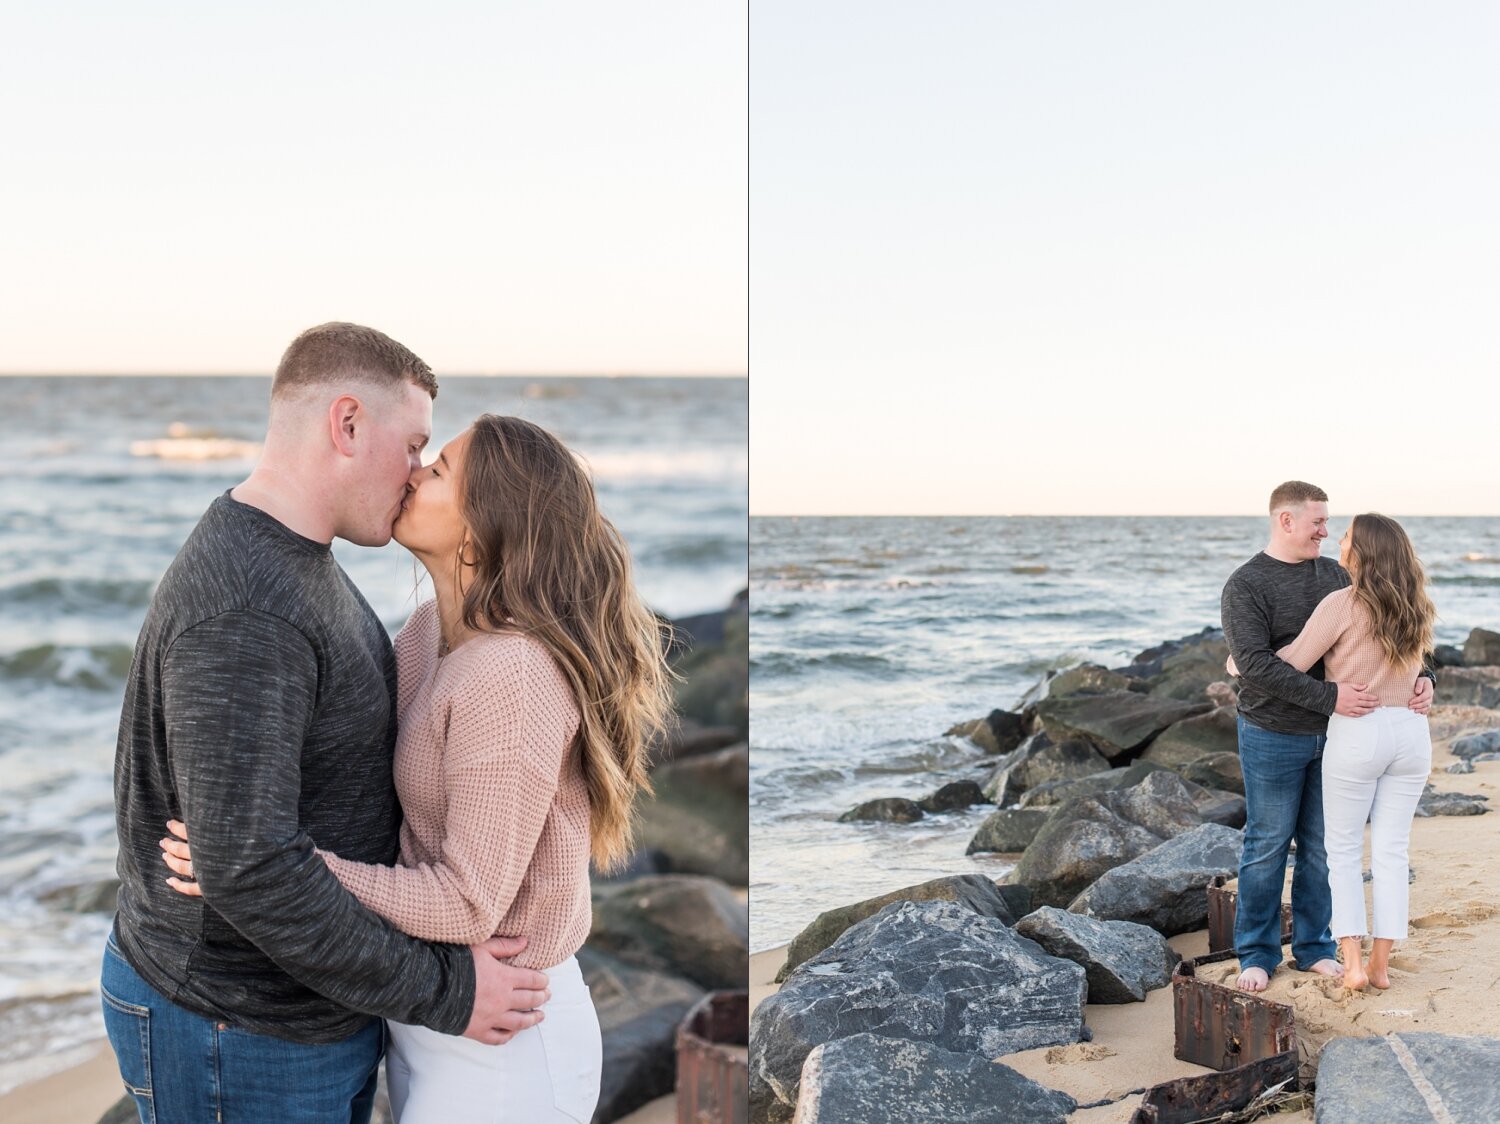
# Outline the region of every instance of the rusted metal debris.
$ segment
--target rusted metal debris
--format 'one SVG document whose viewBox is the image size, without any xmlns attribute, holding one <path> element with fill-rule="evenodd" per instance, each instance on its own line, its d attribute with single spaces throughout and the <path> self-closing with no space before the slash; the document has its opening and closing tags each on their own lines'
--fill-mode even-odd
<svg viewBox="0 0 1500 1124">
<path fill-rule="evenodd" d="M 1181 962 L 1172 975 L 1175 1028 L 1174 1057 L 1221 1071 L 1239 1067 L 1297 1049 L 1293 1007 L 1197 978 L 1196 971 L 1201 966 L 1234 958 L 1233 950 Z"/>
<path fill-rule="evenodd" d="M 677 1066 L 676 1103 L 678 1124 L 746 1124 L 748 1113 L 748 1038 L 749 998 L 746 991 L 710 992 L 691 1009 L 679 1027 L 677 1035 Z"/>
<path fill-rule="evenodd" d="M 1148 1090 L 1131 1118 L 1131 1124 L 1195 1124 L 1219 1119 L 1222 1115 L 1245 1108 L 1270 1089 L 1282 1084 L 1287 1093 L 1298 1089 L 1298 1054 L 1294 1049 L 1217 1073 L 1184 1078 L 1156 1085 Z"/>
<path fill-rule="evenodd" d="M 1224 875 L 1216 875 L 1207 886 L 1207 905 L 1209 948 L 1210 954 L 1234 949 L 1234 928 L 1237 909 L 1237 892 L 1225 887 L 1228 880 Z M 1290 904 L 1282 904 L 1282 944 L 1290 943 L 1292 937 L 1292 916 Z"/>
</svg>

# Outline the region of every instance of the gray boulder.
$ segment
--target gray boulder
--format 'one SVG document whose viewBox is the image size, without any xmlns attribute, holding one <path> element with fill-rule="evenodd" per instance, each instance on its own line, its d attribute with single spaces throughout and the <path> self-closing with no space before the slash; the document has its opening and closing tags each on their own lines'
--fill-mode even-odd
<svg viewBox="0 0 1500 1124">
<path fill-rule="evenodd" d="M 1459 758 L 1473 759 L 1481 755 L 1500 752 L 1500 729 L 1491 729 L 1454 739 L 1450 744 L 1450 753 Z"/>
<path fill-rule="evenodd" d="M 1460 760 L 1450 764 L 1446 767 L 1445 771 L 1452 774 L 1472 774 L 1475 770 L 1475 766 L 1472 760 Z"/>
<path fill-rule="evenodd" d="M 601 1026 L 603 1045 L 603 1068 L 599 1106 L 595 1120 L 613 1120 L 673 1091 L 675 1080 L 677 1026 L 705 992 L 685 980 L 633 966 L 587 945 L 576 954 Z"/>
<path fill-rule="evenodd" d="M 1500 707 L 1500 668 L 1488 667 L 1441 668 L 1436 671 L 1436 686 L 1434 702 L 1440 705 L 1466 705 L 1493 708 Z"/>
<path fill-rule="evenodd" d="M 1500 1084 L 1493 1076 L 1500 1068 L 1500 1038 L 1450 1035 L 1426 1032 L 1405 1032 L 1387 1036 L 1334 1038 L 1325 1045 L 1319 1057 L 1315 1109 L 1315 1124 L 1430 1124 L 1439 1119 L 1456 1124 L 1487 1124 L 1500 1119 Z"/>
<path fill-rule="evenodd" d="M 1079 695 L 1090 695 L 1123 692 L 1137 690 L 1142 687 L 1139 680 L 1097 665 L 1086 663 L 1061 672 L 1046 682 L 1046 697 L 1054 699 Z"/>
<path fill-rule="evenodd" d="M 1023 781 L 1024 774 L 1023 767 L 1030 759 L 1054 744 L 1044 731 L 1032 735 L 998 761 L 989 776 L 982 784 L 982 790 L 987 799 L 1003 807 L 1015 803 L 1025 788 Z"/>
<path fill-rule="evenodd" d="M 1480 815 L 1489 812 L 1488 796 L 1436 791 L 1430 783 L 1425 788 L 1414 814 L 1418 817 Z"/>
<path fill-rule="evenodd" d="M 1127 790 L 1075 798 L 1060 806 L 1007 877 L 1007 881 L 1030 887 L 1036 905 L 1067 906 L 1075 897 L 1107 871 L 1148 852 L 1166 840 L 1201 824 L 1202 820 L 1181 778 L 1168 771 L 1157 771 Z"/>
<path fill-rule="evenodd" d="M 920 805 L 910 799 L 895 797 L 877 799 L 865 802 L 839 816 L 838 822 L 870 822 L 911 823 L 924 818 L 925 813 Z"/>
<path fill-rule="evenodd" d="M 1185 779 L 1208 788 L 1244 795 L 1244 782 L 1242 766 L 1237 752 L 1210 754 L 1182 766 L 1178 771 Z"/>
<path fill-rule="evenodd" d="M 945 901 L 959 904 L 982 916 L 992 918 L 1009 927 L 1027 910 L 1012 902 L 994 882 L 978 874 L 939 878 L 824 912 L 798 934 L 788 947 L 786 958 L 776 978 L 782 982 L 799 964 L 825 950 L 849 928 L 894 903 L 905 901 Z"/>
<path fill-rule="evenodd" d="M 651 772 L 655 796 L 640 803 L 641 824 L 636 843 L 643 851 L 655 852 L 664 857 L 674 873 L 709 875 L 732 885 L 748 885 L 748 746 L 744 742 L 715 751 L 677 759 L 657 767 Z"/>
<path fill-rule="evenodd" d="M 1500 665 L 1500 633 L 1480 628 L 1473 628 L 1463 647 L 1463 661 L 1466 666 L 1473 667 Z"/>
<path fill-rule="evenodd" d="M 1159 933 L 1141 924 L 1118 920 L 1102 921 L 1076 913 L 1045 906 L 1018 921 L 1014 931 L 1036 942 L 1049 953 L 1084 967 L 1088 983 L 1088 1003 L 1112 1004 L 1144 1001 L 1147 992 L 1168 985 L 1172 970 L 1181 958 Z"/>
<path fill-rule="evenodd" d="M 686 978 L 704 989 L 744 988 L 748 970 L 748 909 L 726 885 L 708 877 L 681 875 L 659 875 L 639 878 L 629 882 L 596 884 L 593 889 L 593 920 L 588 942 L 591 947 L 643 968 Z"/>
<path fill-rule="evenodd" d="M 909 1124 L 913 1119 L 963 1121 L 969 1124 L 1007 1124 L 1018 1120 L 1062 1123 L 1077 1105 L 1072 1097 L 1029 1080 L 1011 1068 L 974 1053 L 955 1053 L 927 1043 L 860 1034 L 815 1046 L 803 1066 L 794 1124 Z"/>
<path fill-rule="evenodd" d="M 993 852 L 1002 853 L 1022 853 L 1054 812 L 1052 808 L 1002 809 L 990 815 L 981 825 L 969 843 L 966 854 Z"/>
<path fill-rule="evenodd" d="M 1152 695 L 1164 698 L 1191 701 L 1202 700 L 1210 684 L 1224 680 L 1226 676 L 1225 663 L 1228 656 L 1228 647 L 1220 632 L 1201 638 L 1162 658 L 1161 673 L 1148 681 Z"/>
<path fill-rule="evenodd" d="M 1015 781 L 1022 791 L 1029 791 L 1039 786 L 1082 777 L 1108 769 L 1109 763 L 1090 743 L 1081 739 L 1072 739 L 1043 748 L 1016 768 Z"/>
<path fill-rule="evenodd" d="M 1167 937 L 1207 927 L 1207 884 L 1215 875 L 1236 876 L 1243 844 L 1242 832 L 1209 822 L 1178 835 L 1132 861 L 1113 868 L 1076 897 L 1068 907 L 1070 911 L 1100 920 L 1122 920 L 1144 925 Z"/>
<path fill-rule="evenodd" d="M 966 808 L 975 804 L 988 803 L 978 784 L 972 781 L 958 781 L 946 784 L 919 801 L 919 805 L 926 813 L 938 813 Z"/>
<path fill-rule="evenodd" d="M 1112 761 L 1142 747 L 1154 737 L 1177 722 L 1212 709 L 1209 703 L 1193 703 L 1130 692 L 1043 699 L 1037 706 L 1038 719 L 1053 741 L 1060 742 L 1076 737 L 1087 740 Z"/>
<path fill-rule="evenodd" d="M 1430 662 L 1433 668 L 1464 666 L 1464 653 L 1461 647 L 1453 645 L 1435 645 Z"/>
<path fill-rule="evenodd" d="M 1192 716 L 1174 724 L 1161 733 L 1142 755 L 1142 759 L 1175 769 L 1214 754 L 1238 754 L 1238 744 L 1236 711 L 1234 707 L 1222 706 L 1203 714 Z"/>
<path fill-rule="evenodd" d="M 1138 784 L 1153 772 L 1163 771 L 1164 767 L 1150 762 L 1138 761 L 1130 765 L 1107 769 L 1078 777 L 1047 782 L 1027 791 L 1019 802 L 1022 808 L 1035 808 L 1054 807 L 1074 798 L 1125 789 Z"/>
<path fill-rule="evenodd" d="M 794 970 L 779 991 L 762 1001 L 752 1015 L 749 1053 L 751 1121 L 788 1121 L 798 1098 L 803 1063 L 818 1045 L 863 1033 L 927 1043 L 946 1050 L 991 1058 L 1016 1051 L 1081 1040 L 1086 979 L 1079 965 L 1052 957 L 999 922 L 953 902 L 896 902 L 845 932 L 835 943 Z"/>
</svg>

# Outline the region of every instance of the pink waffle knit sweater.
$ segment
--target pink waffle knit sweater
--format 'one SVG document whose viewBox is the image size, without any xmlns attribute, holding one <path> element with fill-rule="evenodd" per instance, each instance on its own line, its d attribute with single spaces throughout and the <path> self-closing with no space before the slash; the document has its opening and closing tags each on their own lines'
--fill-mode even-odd
<svg viewBox="0 0 1500 1124">
<path fill-rule="evenodd" d="M 543 970 L 567 959 L 583 944 L 591 925 L 589 805 L 575 737 L 581 720 L 574 693 L 560 668 L 542 643 L 521 633 L 486 634 L 470 639 L 440 660 L 440 633 L 435 599 L 421 605 L 397 636 L 399 733 L 394 762 L 395 785 L 404 812 L 398 867 L 362 864 L 320 852 L 333 873 L 362 903 L 419 939 L 472 944 L 496 934 L 529 938 L 515 964 Z"/>
<path fill-rule="evenodd" d="M 1415 693 L 1417 677 L 1423 666 L 1419 657 L 1397 668 L 1387 662 L 1383 648 L 1372 632 L 1369 611 L 1353 595 L 1352 587 L 1345 587 L 1328 595 L 1318 604 L 1297 638 L 1277 652 L 1279 658 L 1305 672 L 1323 657 L 1326 681 L 1340 683 L 1367 684 L 1369 692 L 1379 695 L 1381 706 L 1406 707 Z"/>
</svg>

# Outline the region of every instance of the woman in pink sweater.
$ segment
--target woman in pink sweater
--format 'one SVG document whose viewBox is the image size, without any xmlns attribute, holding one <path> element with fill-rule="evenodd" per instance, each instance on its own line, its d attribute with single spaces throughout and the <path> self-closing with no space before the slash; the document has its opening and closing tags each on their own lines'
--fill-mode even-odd
<svg viewBox="0 0 1500 1124">
<path fill-rule="evenodd" d="M 1408 709 L 1414 682 L 1432 645 L 1435 609 L 1426 592 L 1424 571 L 1406 533 L 1396 521 L 1374 513 L 1357 515 L 1340 541 L 1340 560 L 1353 584 L 1323 598 L 1296 639 L 1276 654 L 1303 672 L 1322 659 L 1328 681 L 1363 684 L 1381 699 L 1379 708 L 1361 717 L 1331 716 L 1322 761 L 1325 836 L 1332 901 L 1332 930 L 1340 945 L 1344 984 L 1352 989 L 1389 987 L 1388 966 L 1394 941 L 1408 936 L 1408 846 L 1412 819 L 1431 770 L 1431 740 L 1426 716 Z M 1362 869 L 1364 826 L 1370 822 L 1374 929 L 1367 928 Z M 1362 962 L 1362 939 L 1368 933 L 1374 938 L 1368 966 Z"/>
<path fill-rule="evenodd" d="M 547 971 L 552 995 L 541 1022 L 499 1047 L 390 1022 L 387 1075 L 393 1111 L 400 1124 L 470 1121 L 585 1124 L 594 1112 L 601 1078 L 601 1031 L 574 955 L 591 929 L 589 866 L 614 867 L 629 853 L 632 800 L 647 788 L 646 745 L 669 715 L 670 697 L 659 623 L 636 596 L 625 546 L 612 524 L 599 513 L 591 481 L 575 457 L 551 434 L 518 418 L 484 415 L 414 476 L 393 535 L 424 564 L 437 596 L 419 606 L 394 640 L 399 670 L 394 780 L 404 815 L 398 867 L 364 864 L 319 852 L 332 871 L 366 906 L 420 939 L 475 945 L 496 934 L 529 939 L 516 964 Z M 164 859 L 183 879 L 192 876 L 188 845 L 165 842 Z M 197 893 L 195 882 L 172 879 L 183 893 Z"/>
</svg>

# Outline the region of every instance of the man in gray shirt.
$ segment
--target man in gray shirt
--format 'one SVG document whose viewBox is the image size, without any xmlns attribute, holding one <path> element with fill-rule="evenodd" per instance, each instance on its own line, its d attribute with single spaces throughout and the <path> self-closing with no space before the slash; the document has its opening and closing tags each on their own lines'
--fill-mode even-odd
<svg viewBox="0 0 1500 1124">
<path fill-rule="evenodd" d="M 365 863 L 395 862 L 401 816 L 392 778 L 397 688 L 394 650 L 383 625 L 331 555 L 335 536 L 369 547 L 385 544 L 430 431 L 435 380 L 426 364 L 393 339 L 354 324 L 326 324 L 298 336 L 277 367 L 265 452 L 250 478 L 212 503 L 157 587 L 135 650 L 121 721 L 115 779 L 121 890 L 101 978 L 107 1029 L 124 1079 L 148 1120 L 367 1121 L 384 1037 L 379 1016 L 498 1044 L 541 1019 L 548 977 L 501 962 L 524 948 L 524 940 L 495 940 L 474 948 L 423 942 L 405 936 L 346 892 L 314 851 L 314 844 Z M 157 846 L 169 818 L 188 823 L 201 899 L 173 892 Z"/>
<path fill-rule="evenodd" d="M 1298 636 L 1320 600 L 1351 582 L 1338 562 L 1320 556 L 1321 545 L 1328 533 L 1328 497 L 1322 489 L 1298 480 L 1278 485 L 1270 497 L 1271 537 L 1265 550 L 1238 568 L 1224 587 L 1221 604 L 1223 629 L 1239 674 L 1238 737 L 1248 810 L 1239 878 L 1234 942 L 1242 968 L 1239 989 L 1262 992 L 1281 959 L 1281 902 L 1290 843 L 1295 837 L 1297 850 L 1292 889 L 1294 963 L 1301 969 L 1335 977 L 1342 974 L 1330 929 L 1331 903 L 1324 839 L 1321 768 L 1328 718 L 1333 713 L 1357 718 L 1379 707 L 1379 698 L 1363 684 L 1325 682 L 1322 661 L 1304 673 L 1281 660 L 1275 653 Z M 1422 713 L 1430 707 L 1433 683 L 1421 678 L 1410 705 Z"/>
</svg>

